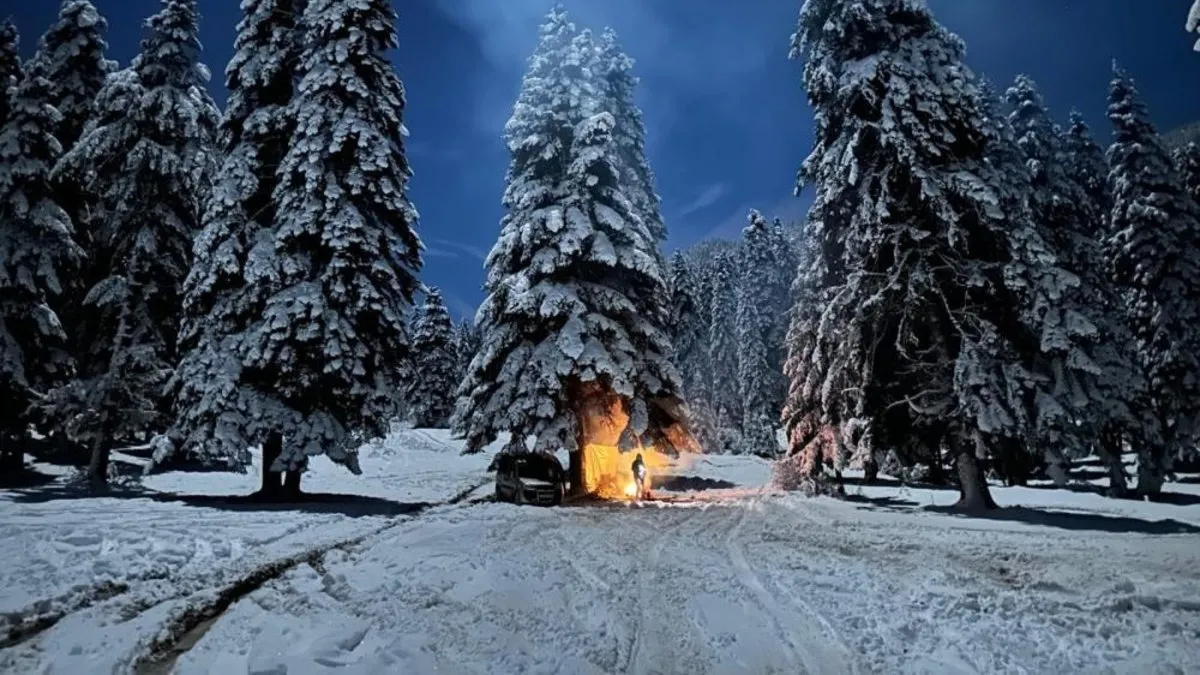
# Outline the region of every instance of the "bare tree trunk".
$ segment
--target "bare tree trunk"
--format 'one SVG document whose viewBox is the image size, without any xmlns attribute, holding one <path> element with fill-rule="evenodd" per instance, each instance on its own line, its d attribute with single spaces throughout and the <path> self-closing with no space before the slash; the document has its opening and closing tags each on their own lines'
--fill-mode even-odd
<svg viewBox="0 0 1200 675">
<path fill-rule="evenodd" d="M 966 439 L 952 439 L 952 450 L 955 454 L 960 494 L 960 498 L 954 507 L 968 511 L 980 511 L 998 508 L 991 496 L 982 467 L 976 456 L 975 448 Z"/>
<path fill-rule="evenodd" d="M 7 481 L 16 481 L 24 471 L 24 457 L 23 438 L 16 432 L 9 430 L 0 430 L 0 477 Z"/>
<path fill-rule="evenodd" d="M 1165 480 L 1165 473 L 1163 469 L 1161 460 L 1155 457 L 1148 457 L 1145 451 L 1139 455 L 1136 491 L 1139 497 L 1151 501 L 1156 501 L 1160 496 Z"/>
<path fill-rule="evenodd" d="M 102 431 L 98 438 L 94 441 L 91 454 L 87 475 L 90 489 L 94 491 L 106 491 L 108 487 L 108 472 L 110 456 L 110 451 L 112 444 L 111 437 L 106 429 Z"/>
<path fill-rule="evenodd" d="M 879 469 L 879 465 L 873 456 L 865 461 L 863 466 L 864 472 L 864 483 L 871 486 L 877 482 Z"/>
<path fill-rule="evenodd" d="M 569 462 L 568 477 L 570 485 L 570 495 L 576 497 L 585 495 L 584 484 L 584 455 L 581 444 L 580 450 L 569 453 Z"/>
<path fill-rule="evenodd" d="M 275 461 L 282 453 L 282 435 L 277 432 L 271 432 L 263 443 L 262 462 L 262 480 L 259 494 L 265 498 L 278 498 L 282 490 L 282 476 L 280 472 L 273 471 L 272 467 Z"/>
<path fill-rule="evenodd" d="M 1101 433 L 1098 445 L 1098 454 L 1108 469 L 1109 481 L 1108 495 L 1112 497 L 1123 498 L 1128 496 L 1128 489 L 1127 480 L 1122 461 L 1121 445 L 1122 435 L 1117 429 L 1109 427 Z"/>
</svg>

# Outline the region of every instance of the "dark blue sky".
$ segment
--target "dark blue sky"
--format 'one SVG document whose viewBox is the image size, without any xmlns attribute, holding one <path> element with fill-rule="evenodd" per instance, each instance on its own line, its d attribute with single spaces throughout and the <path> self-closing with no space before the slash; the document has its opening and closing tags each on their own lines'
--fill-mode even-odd
<svg viewBox="0 0 1200 675">
<path fill-rule="evenodd" d="M 798 216 L 804 203 L 790 196 L 794 173 L 809 148 L 812 121 L 800 87 L 800 65 L 785 58 L 800 0 L 566 0 L 576 22 L 597 29 L 611 24 L 621 35 L 643 81 L 639 94 L 648 127 L 650 156 L 671 234 L 668 247 L 687 245 L 711 235 L 737 236 L 748 208 L 758 207 L 769 215 Z M 408 91 L 409 157 L 416 173 L 410 194 L 421 214 L 420 233 L 429 248 L 424 282 L 442 287 L 457 317 L 481 300 L 482 258 L 495 240 L 502 211 L 499 202 L 507 159 L 500 133 L 518 89 L 527 56 L 534 46 L 537 22 L 554 0 L 403 0 L 397 65 Z M 1002 86 L 1020 72 L 1035 77 L 1057 117 L 1078 106 L 1104 142 L 1109 137 L 1104 108 L 1112 58 L 1117 58 L 1136 79 L 1161 129 L 1200 119 L 1200 59 L 1183 27 L 1188 3 L 1184 0 L 929 0 L 939 19 L 967 41 L 970 65 Z M 223 101 L 222 71 L 231 53 L 239 2 L 235 0 L 201 1 L 206 62 L 214 72 L 213 93 Z M 110 56 L 125 65 L 136 52 L 143 18 L 157 11 L 158 0 L 93 0 L 110 21 Z M 58 10 L 53 0 L 0 0 L 22 31 L 25 55 Z"/>
</svg>

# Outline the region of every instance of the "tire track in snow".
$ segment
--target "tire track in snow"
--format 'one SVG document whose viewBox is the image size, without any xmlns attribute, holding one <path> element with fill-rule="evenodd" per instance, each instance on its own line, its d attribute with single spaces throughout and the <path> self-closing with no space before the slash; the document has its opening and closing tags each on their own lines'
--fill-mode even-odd
<svg viewBox="0 0 1200 675">
<path fill-rule="evenodd" d="M 203 637 L 229 608 L 239 600 L 302 564 L 306 563 L 318 570 L 325 555 L 335 550 L 349 551 L 389 530 L 416 519 L 435 506 L 454 506 L 466 501 L 474 492 L 488 483 L 490 478 L 464 489 L 445 502 L 425 504 L 411 514 L 395 517 L 387 524 L 361 535 L 294 555 L 257 567 L 216 591 L 205 602 L 187 607 L 170 619 L 157 638 L 144 647 L 131 660 L 130 671 L 138 675 L 170 675 L 177 661 Z"/>
<path fill-rule="evenodd" d="M 654 591 L 653 584 L 654 569 L 660 565 L 662 552 L 669 539 L 660 528 L 655 528 L 653 522 L 650 529 L 653 542 L 638 567 L 638 584 L 637 591 L 638 607 L 637 622 L 633 625 L 631 645 L 628 658 L 621 672 L 633 675 L 638 675 L 649 672 L 645 661 L 647 653 L 644 648 L 646 628 L 653 620 L 650 609 L 659 601 Z M 688 513 L 670 525 L 671 529 L 675 529 L 696 519 L 706 509 L 700 508 L 688 508 Z"/>
<path fill-rule="evenodd" d="M 851 666 L 845 646 L 836 638 L 836 633 L 824 618 L 810 607 L 805 607 L 808 611 L 803 614 L 788 611 L 778 602 L 746 559 L 744 546 L 738 539 L 751 512 L 751 507 L 762 503 L 756 499 L 739 507 L 742 513 L 734 517 L 725 539 L 725 545 L 731 565 L 739 581 L 754 597 L 775 625 L 789 662 L 800 671 L 813 675 L 858 672 L 857 668 Z M 813 616 L 821 626 L 815 628 L 809 623 Z M 836 653 L 827 647 L 831 642 L 839 646 Z"/>
</svg>

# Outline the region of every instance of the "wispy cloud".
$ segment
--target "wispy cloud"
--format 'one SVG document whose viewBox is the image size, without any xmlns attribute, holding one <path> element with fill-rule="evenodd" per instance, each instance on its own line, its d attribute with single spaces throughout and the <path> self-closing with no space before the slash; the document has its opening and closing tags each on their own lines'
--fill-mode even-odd
<svg viewBox="0 0 1200 675">
<path fill-rule="evenodd" d="M 729 184 L 723 183 L 715 183 L 707 186 L 694 198 L 692 202 L 684 207 L 678 214 L 682 217 L 687 216 L 717 204 L 729 191 Z"/>
<path fill-rule="evenodd" d="M 442 248 L 426 246 L 423 252 L 423 256 L 426 258 L 454 258 L 461 257 L 459 253 Z"/>
<path fill-rule="evenodd" d="M 481 248 L 473 245 L 437 237 L 427 237 L 422 240 L 424 241 L 455 250 L 480 261 L 486 260 L 488 252 Z M 457 255 L 452 253 L 449 255 Z"/>
</svg>

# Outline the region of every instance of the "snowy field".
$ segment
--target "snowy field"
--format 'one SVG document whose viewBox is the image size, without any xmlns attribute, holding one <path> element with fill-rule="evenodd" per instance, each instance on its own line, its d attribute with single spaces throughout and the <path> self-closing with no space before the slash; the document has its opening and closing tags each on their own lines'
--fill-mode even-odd
<svg viewBox="0 0 1200 675">
<path fill-rule="evenodd" d="M 305 484 L 308 491 L 364 495 L 350 504 L 322 503 L 303 509 L 222 504 L 155 493 L 135 498 L 35 499 L 45 488 L 3 498 L 0 609 L 11 626 L 24 619 L 21 640 L 0 652 L 0 671 L 15 673 L 178 673 L 182 674 L 671 673 L 1192 673 L 1200 662 L 1200 483 L 1170 483 L 1179 504 L 1147 504 L 1061 490 L 995 487 L 995 499 L 1007 508 L 988 518 L 966 518 L 943 511 L 958 495 L 953 490 L 850 486 L 851 502 L 775 494 L 766 487 L 770 467 L 756 458 L 704 457 L 679 472 L 711 487 L 680 502 L 542 509 L 485 502 L 490 483 L 454 504 L 447 503 L 486 481 L 488 456 L 461 457 L 444 432 L 417 430 L 364 450 L 360 478 L 321 461 Z M 179 474 L 148 478 L 147 489 L 196 495 L 245 494 L 256 487 L 253 475 Z M 33 617 L 65 615 L 40 626 Z M 440 504 L 418 512 L 413 504 Z"/>
</svg>

